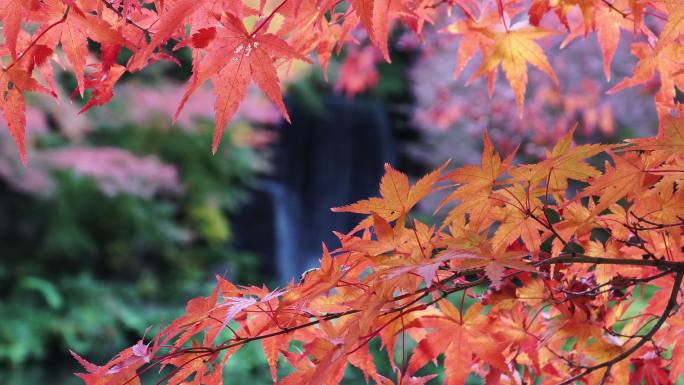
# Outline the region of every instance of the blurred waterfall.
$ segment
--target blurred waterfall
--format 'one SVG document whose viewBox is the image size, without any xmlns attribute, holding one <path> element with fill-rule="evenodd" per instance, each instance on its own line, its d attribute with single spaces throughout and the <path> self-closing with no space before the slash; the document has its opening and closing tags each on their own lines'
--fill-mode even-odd
<svg viewBox="0 0 684 385">
<path fill-rule="evenodd" d="M 275 184 L 281 187 L 271 189 L 275 210 L 275 224 L 277 245 L 275 257 L 279 280 L 285 282 L 297 277 L 308 268 L 317 266 L 321 253 L 321 243 L 325 242 L 331 250 L 339 246 L 337 238 L 332 234 L 333 230 L 344 232 L 351 230 L 359 220 L 358 215 L 331 212 L 329 208 L 350 203 L 360 199 L 378 195 L 378 184 L 383 172 L 384 162 L 394 162 L 395 148 L 386 113 L 378 103 L 332 96 L 322 101 L 317 109 L 296 103 L 289 106 L 293 120 L 293 125 L 283 125 L 276 160 L 278 178 Z"/>
<path fill-rule="evenodd" d="M 251 218 L 248 225 L 240 224 L 248 234 L 243 234 L 239 237 L 259 237 L 252 242 L 241 242 L 248 249 L 257 247 L 262 258 L 272 257 L 272 266 L 267 266 L 266 270 L 276 277 L 281 285 L 297 277 L 307 269 L 318 265 L 322 241 L 332 250 L 340 245 L 332 231 L 348 232 L 361 220 L 359 215 L 331 212 L 329 208 L 354 202 L 360 199 L 378 195 L 378 186 L 385 162 L 395 162 L 395 145 L 385 111 L 379 104 L 361 100 L 352 100 L 341 97 L 329 97 L 317 104 L 317 108 L 294 101 L 287 106 L 294 123 L 282 125 L 274 162 L 276 170 L 275 178 L 258 186 L 260 191 L 250 206 L 244 209 Z M 249 214 L 256 212 L 263 220 L 258 220 Z M 270 229 L 264 229 L 264 222 L 268 222 Z M 273 241 L 270 247 L 263 243 Z M 262 214 L 270 209 L 271 215 Z"/>
</svg>

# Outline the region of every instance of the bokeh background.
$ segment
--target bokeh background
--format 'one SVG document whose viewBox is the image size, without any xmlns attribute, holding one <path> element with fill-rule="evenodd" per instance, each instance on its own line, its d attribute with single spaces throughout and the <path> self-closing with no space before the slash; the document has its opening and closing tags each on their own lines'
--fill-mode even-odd
<svg viewBox="0 0 684 385">
<path fill-rule="evenodd" d="M 470 63 L 458 80 L 453 77 L 458 39 L 449 34 L 425 31 L 425 45 L 411 32 L 397 30 L 392 39 L 392 65 L 386 64 L 362 33 L 356 36 L 360 44 L 346 47 L 331 65 L 326 83 L 319 68 L 293 66 L 282 69 L 292 124 L 283 123 L 280 114 L 258 90 L 252 90 L 227 130 L 218 154 L 211 156 L 213 98 L 208 88 L 196 92 L 175 125 L 171 120 L 190 72 L 189 52 L 177 51 L 181 64 L 160 63 L 139 74 L 125 76 L 108 106 L 78 114 L 84 100 L 67 101 L 76 81 L 66 72 L 60 78 L 64 93 L 61 104 L 32 94 L 28 116 L 29 167 L 23 167 L 7 129 L 0 127 L 0 377 L 5 385 L 81 383 L 71 372 L 79 370 L 68 353 L 69 348 L 98 363 L 134 342 L 150 327 L 178 317 L 187 299 L 209 293 L 217 274 L 242 284 L 283 285 L 317 263 L 322 241 L 334 250 L 338 245 L 332 231 L 348 231 L 359 218 L 330 212 L 329 208 L 374 195 L 386 161 L 415 178 L 450 158 L 452 167 L 479 162 L 482 132 L 487 127 L 498 149 L 506 154 L 518 146 L 518 162 L 534 161 L 576 122 L 578 142 L 615 142 L 623 138 L 653 135 L 658 127 L 651 96 L 658 84 L 608 95 L 604 91 L 627 75 L 633 61 L 624 35 L 612 68 L 612 82 L 606 82 L 595 37 L 573 41 L 560 51 L 558 38 L 543 42 L 561 83 L 555 85 L 544 75 L 531 68 L 525 107 L 521 118 L 509 87 L 501 75 L 491 98 L 483 79 L 464 85 L 479 63 Z M 259 344 L 245 348 L 226 367 L 226 384 L 270 384 Z M 351 384 L 364 380 L 353 371 L 344 382 Z M 427 218 L 435 207 L 429 201 L 420 208 Z"/>
</svg>

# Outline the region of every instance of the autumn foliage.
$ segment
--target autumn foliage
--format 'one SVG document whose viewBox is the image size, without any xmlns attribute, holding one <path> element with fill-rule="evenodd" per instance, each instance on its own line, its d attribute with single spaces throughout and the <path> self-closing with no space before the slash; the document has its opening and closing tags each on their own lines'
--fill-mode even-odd
<svg viewBox="0 0 684 385">
<path fill-rule="evenodd" d="M 41 92 L 56 96 L 54 63 L 69 69 L 78 81 L 74 94 L 87 97 L 84 110 L 111 100 L 114 85 L 127 72 L 139 71 L 159 60 L 174 60 L 174 50 L 191 49 L 193 72 L 176 113 L 200 86 L 210 80 L 216 96 L 214 150 L 251 83 L 255 83 L 289 120 L 278 79 L 294 60 L 309 62 L 315 57 L 325 71 L 334 52 L 358 41 L 361 32 L 388 62 L 388 40 L 394 27 L 408 28 L 418 35 L 445 16 L 449 21 L 442 32 L 462 36 L 454 58 L 456 77 L 478 53 L 481 61 L 473 77 L 486 77 L 492 89 L 500 67 L 515 94 L 519 111 L 523 111 L 529 64 L 555 81 L 556 76 L 540 43 L 547 36 L 564 35 L 566 42 L 596 35 L 603 54 L 605 77 L 611 78 L 611 62 L 622 34 L 629 34 L 636 63 L 632 73 L 614 86 L 611 92 L 657 80 L 655 102 L 660 119 L 658 136 L 611 145 L 573 145 L 573 130 L 569 131 L 537 164 L 513 164 L 514 153 L 500 155 L 485 134 L 481 162 L 447 171 L 448 163 L 410 185 L 408 177 L 388 165 L 380 184 L 380 196 L 332 209 L 366 216 L 351 233 L 339 234 L 340 246 L 331 251 L 324 245 L 320 266 L 281 289 L 236 286 L 221 277 L 211 295 L 190 300 L 183 315 L 99 367 L 74 354 L 87 372 L 79 375 L 87 385 L 138 384 L 150 369 L 166 368 L 162 383 L 220 385 L 223 365 L 246 343 L 261 343 L 275 383 L 338 385 L 348 364 L 361 370 L 369 381 L 379 384 L 424 384 L 436 376 L 416 374 L 432 361 L 444 364 L 446 384 L 462 384 L 472 372 L 484 378 L 487 384 L 642 384 L 671 384 L 684 374 L 684 321 L 680 294 L 684 272 L 682 233 L 684 222 L 684 110 L 677 103 L 677 89 L 684 90 L 684 7 L 679 0 L 367 0 L 333 1 L 277 0 L 1 0 L 0 13 L 3 29 L 0 110 L 25 160 L 25 93 Z M 414 207 L 435 191 L 445 196 L 430 226 L 412 215 Z M 379 338 L 395 372 L 390 376 L 379 374 L 367 344 Z M 633 309 L 647 284 L 657 290 L 644 309 Z M 286 363 L 291 373 L 278 379 L 277 366 Z M 416 347 L 407 349 L 408 338 Z"/>
</svg>

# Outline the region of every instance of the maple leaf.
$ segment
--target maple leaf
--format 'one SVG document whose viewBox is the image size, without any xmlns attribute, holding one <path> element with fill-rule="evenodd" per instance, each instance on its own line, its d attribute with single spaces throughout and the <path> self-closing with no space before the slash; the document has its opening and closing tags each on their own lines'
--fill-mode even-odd
<svg viewBox="0 0 684 385">
<path fill-rule="evenodd" d="M 85 368 L 88 373 L 77 373 L 76 375 L 82 379 L 86 385 L 116 385 L 123 384 L 140 385 L 140 380 L 137 376 L 136 369 L 147 361 L 149 362 L 147 356 L 141 357 L 136 355 L 134 348 L 129 348 L 120 353 L 106 364 L 102 366 L 98 366 L 87 361 L 74 352 L 70 351 L 71 355 Z"/>
<path fill-rule="evenodd" d="M 547 182 L 548 192 L 554 194 L 567 191 L 568 185 L 568 180 L 571 179 L 584 182 L 601 174 L 597 169 L 586 163 L 587 159 L 605 150 L 606 146 L 595 144 L 572 146 L 572 140 L 577 126 L 575 125 L 560 139 L 551 152 L 546 151 L 546 159 L 533 165 L 525 165 L 516 167 L 509 172 L 516 180 L 523 181 L 533 185 L 541 181 Z"/>
<path fill-rule="evenodd" d="M 283 40 L 272 34 L 259 31 L 248 32 L 240 19 L 230 13 L 224 13 L 221 19 L 223 27 L 206 47 L 206 56 L 196 58 L 194 72 L 175 115 L 175 120 L 192 93 L 208 79 L 212 79 L 216 96 L 215 108 L 216 124 L 211 150 L 216 153 L 225 127 L 246 95 L 248 85 L 253 80 L 278 107 L 289 123 L 290 119 L 283 101 L 275 66 L 273 62 L 274 58 L 310 60 L 298 53 Z"/>
<path fill-rule="evenodd" d="M 495 150 L 487 132 L 485 129 L 483 140 L 484 144 L 480 166 L 467 165 L 447 173 L 443 178 L 463 185 L 457 188 L 441 201 L 439 208 L 454 200 L 459 200 L 460 204 L 450 211 L 444 224 L 451 223 L 468 213 L 469 217 L 469 226 L 476 231 L 486 222 L 493 205 L 491 198 L 492 192 L 498 178 L 509 168 L 514 156 L 515 151 L 503 160 Z"/>
<path fill-rule="evenodd" d="M 192 35 L 191 41 L 194 48 L 203 48 L 207 47 L 210 42 L 216 37 L 216 28 L 211 27 L 209 28 L 204 28 L 200 29 Z"/>
<path fill-rule="evenodd" d="M 594 10 L 599 7 L 595 7 L 595 0 L 533 0 L 528 13 L 530 19 L 530 23 L 535 26 L 539 25 L 543 16 L 547 14 L 550 10 L 554 10 L 556 15 L 561 23 L 569 30 L 570 26 L 568 14 L 574 11 L 576 7 L 579 7 L 584 24 L 587 30 L 594 20 Z"/>
<path fill-rule="evenodd" d="M 375 213 L 387 221 L 395 220 L 407 214 L 419 201 L 432 192 L 433 186 L 438 180 L 448 162 L 444 162 L 439 168 L 424 176 L 412 186 L 409 185 L 408 177 L 395 169 L 390 164 L 385 164 L 385 173 L 380 182 L 380 193 L 383 198 L 373 198 L 362 200 L 352 204 L 333 208 L 331 210 L 335 212 L 350 212 L 364 214 L 368 214 Z"/>
<path fill-rule="evenodd" d="M 481 31 L 483 35 L 493 40 L 494 44 L 483 53 L 483 62 L 473 76 L 474 78 L 484 74 L 493 75 L 501 64 L 504 73 L 515 93 L 519 112 L 522 116 L 522 109 L 527 83 L 527 63 L 531 64 L 545 73 L 557 84 L 558 80 L 543 50 L 534 40 L 543 38 L 552 35 L 552 32 L 536 27 L 527 27 L 501 32 L 496 32 L 485 29 Z"/>
<path fill-rule="evenodd" d="M 662 0 L 660 1 L 668 10 L 667 21 L 663 27 L 658 37 L 658 41 L 656 47 L 656 51 L 673 44 L 684 32 L 684 9 L 681 5 L 681 3 L 674 0 Z"/>
<path fill-rule="evenodd" d="M 594 18 L 596 24 L 597 36 L 598 41 L 601 47 L 601 51 L 603 56 L 603 65 L 604 75 L 609 83 L 611 79 L 611 64 L 619 43 L 621 28 L 629 29 L 631 27 L 628 23 L 628 20 L 612 8 L 606 7 L 601 7 Z"/>
<path fill-rule="evenodd" d="M 0 111 L 7 124 L 10 133 L 19 149 L 22 163 L 27 164 L 26 154 L 25 133 L 26 119 L 25 115 L 26 111 L 26 107 L 24 97 L 22 93 L 28 91 L 50 93 L 26 72 L 22 69 L 18 67 L 14 67 L 7 70 L 4 69 L 0 70 Z"/>
<path fill-rule="evenodd" d="M 684 335 L 684 318 L 680 316 L 675 315 L 667 321 L 671 326 L 671 331 L 673 342 L 670 371 L 670 378 L 672 382 L 676 382 L 683 373 L 684 375 L 684 344 L 678 343 Z"/>
<path fill-rule="evenodd" d="M 395 382 L 388 378 L 384 377 L 380 377 L 381 381 L 377 383 L 380 385 L 424 385 L 438 375 L 434 374 L 425 376 L 415 377 L 417 376 L 404 375 L 402 376 L 398 371 L 397 377 L 397 381 Z"/>
<path fill-rule="evenodd" d="M 539 195 L 525 189 L 519 183 L 514 186 L 497 192 L 496 196 L 501 197 L 501 201 L 507 202 L 503 207 L 497 207 L 492 210 L 492 218 L 501 222 L 492 239 L 493 249 L 503 249 L 521 237 L 526 248 L 532 253 L 537 254 L 540 250 L 542 239 L 541 233 L 547 232 L 545 227 L 529 214 L 542 209 L 542 204 L 540 200 L 534 196 Z M 526 206 L 520 207 L 521 203 Z"/>
<path fill-rule="evenodd" d="M 546 299 L 548 298 L 547 289 L 545 285 L 543 280 L 539 279 L 531 279 L 527 278 L 524 282 L 524 284 L 522 287 L 516 288 L 516 297 L 531 305 L 532 306 L 536 306 L 542 303 Z"/>
<path fill-rule="evenodd" d="M 630 375 L 630 380 L 629 385 L 635 385 L 644 383 L 647 385 L 668 385 L 672 384 L 662 359 L 655 352 L 650 351 L 638 358 L 630 360 L 635 367 L 635 371 Z"/>
<path fill-rule="evenodd" d="M 638 149 L 646 151 L 663 151 L 668 154 L 675 154 L 684 151 L 684 109 L 677 118 L 669 114 L 664 114 L 660 117 L 658 134 L 655 137 L 642 139 L 628 139 L 627 142 L 636 144 Z"/>
<path fill-rule="evenodd" d="M 501 353 L 503 346 L 481 332 L 478 316 L 482 310 L 482 304 L 475 304 L 469 307 L 461 317 L 459 312 L 449 301 L 440 301 L 439 306 L 445 316 L 439 317 L 427 316 L 416 320 L 412 324 L 433 330 L 418 342 L 409 360 L 406 372 L 410 375 L 434 359 L 441 353 L 445 353 L 445 383 L 452 385 L 463 385 L 471 370 L 471 366 L 475 355 L 486 358 L 492 366 L 506 373 L 510 372 Z"/>
<path fill-rule="evenodd" d="M 548 168 L 548 185 L 550 190 L 554 192 L 559 191 L 565 191 L 568 187 L 568 179 L 580 181 L 587 181 L 591 178 L 600 175 L 599 171 L 591 165 L 587 164 L 585 160 L 605 150 L 605 146 L 593 144 L 571 147 L 576 125 L 566 133 L 560 141 L 556 144 L 551 152 L 546 154 L 547 160 L 541 162 L 540 166 Z"/>
<path fill-rule="evenodd" d="M 131 43 L 127 41 L 106 21 L 89 13 L 80 12 L 75 8 L 67 8 L 62 2 L 51 2 L 44 11 L 55 27 L 46 32 L 46 40 L 59 40 L 63 50 L 77 80 L 79 94 L 83 96 L 86 85 L 85 68 L 88 55 L 88 38 L 103 44 L 132 47 Z"/>
<path fill-rule="evenodd" d="M 437 258 L 446 258 L 454 261 L 457 271 L 466 271 L 483 268 L 486 276 L 491 282 L 492 287 L 499 288 L 502 282 L 504 269 L 506 268 L 537 273 L 536 269 L 527 263 L 523 262 L 521 259 L 531 253 L 524 251 L 502 251 L 493 249 L 490 241 L 479 236 L 480 241 L 469 249 L 463 249 L 459 239 L 455 238 L 445 241 L 450 247 L 445 251 L 439 254 Z"/>
<path fill-rule="evenodd" d="M 600 285 L 603 285 L 609 282 L 618 275 L 625 277 L 636 277 L 639 273 L 639 269 L 630 266 L 622 267 L 615 265 L 604 264 L 597 266 L 594 272 L 596 278 L 596 282 Z M 595 241 L 590 241 L 586 251 L 587 255 L 599 257 L 620 258 L 625 255 L 621 251 L 621 245 L 616 239 L 609 239 L 605 244 Z"/>
<path fill-rule="evenodd" d="M 396 1 L 390 0 L 350 0 L 351 5 L 365 28 L 368 32 L 370 37 L 381 51 L 386 61 L 390 63 L 389 51 L 387 43 L 389 34 L 388 18 L 390 9 Z"/>
<path fill-rule="evenodd" d="M 332 54 L 333 50 L 337 44 L 337 42 L 341 35 L 342 31 L 338 25 L 331 25 L 327 23 L 321 23 L 322 28 L 316 49 L 316 54 L 324 76 L 324 80 L 328 81 L 328 67 Z"/>
<path fill-rule="evenodd" d="M 637 194 L 641 192 L 646 174 L 646 166 L 638 156 L 630 153 L 621 156 L 615 154 L 608 149 L 607 152 L 612 158 L 615 163 L 614 167 L 606 161 L 604 174 L 595 178 L 590 181 L 590 185 L 580 194 L 582 196 L 599 195 L 599 202 L 594 209 L 594 213 L 599 213 L 624 197 Z"/>
<path fill-rule="evenodd" d="M 143 68 L 147 63 L 152 53 L 157 47 L 165 42 L 177 31 L 183 27 L 183 21 L 194 13 L 202 5 L 202 1 L 192 0 L 174 0 L 172 1 L 166 0 L 167 4 L 163 12 L 159 12 L 160 15 L 158 20 L 155 24 L 155 31 L 150 42 L 144 47 L 136 52 L 129 60 L 127 67 L 130 71 L 137 71 Z"/>
<path fill-rule="evenodd" d="M 204 379 L 208 372 L 209 368 L 203 361 L 207 355 L 206 353 L 190 352 L 184 352 L 183 354 L 179 354 L 174 356 L 167 361 L 168 364 L 176 367 L 167 382 L 167 385 L 177 385 L 181 384 L 186 385 L 196 385 L 205 384 Z M 192 380 L 187 379 L 192 376 Z"/>
<path fill-rule="evenodd" d="M 461 38 L 457 55 L 457 60 L 454 72 L 454 77 L 457 78 L 461 73 L 467 64 L 475 55 L 478 51 L 487 49 L 492 46 L 491 39 L 481 33 L 481 31 L 493 23 L 498 19 L 498 15 L 492 11 L 481 16 L 477 21 L 467 20 L 459 20 L 449 25 L 445 30 L 452 34 L 461 35 Z"/>
<path fill-rule="evenodd" d="M 395 250 L 407 241 L 407 234 L 405 233 L 403 224 L 401 220 L 397 221 L 397 226 L 392 229 L 390 223 L 373 211 L 372 216 L 373 227 L 376 236 L 376 240 L 367 239 L 363 239 L 356 237 L 348 239 L 344 239 L 341 250 L 348 251 L 358 251 L 366 253 L 371 256 L 377 256 Z"/>
<path fill-rule="evenodd" d="M 656 101 L 659 112 L 663 115 L 670 112 L 670 106 L 676 95 L 677 88 L 684 89 L 684 73 L 682 69 L 681 57 L 684 57 L 684 46 L 671 44 L 657 49 L 657 50 L 645 43 L 633 43 L 631 49 L 632 54 L 639 59 L 631 77 L 627 77 L 606 92 L 610 94 L 626 88 L 631 87 L 648 82 L 658 73 L 660 78 L 660 88 L 656 95 Z"/>
<path fill-rule="evenodd" d="M 453 259 L 460 258 L 476 258 L 478 257 L 470 253 L 448 253 L 432 258 L 417 262 L 412 262 L 408 264 L 403 264 L 396 267 L 392 267 L 381 272 L 389 279 L 404 275 L 410 272 L 414 272 L 422 278 L 426 287 L 430 287 L 433 283 L 434 278 L 440 266 Z"/>
<path fill-rule="evenodd" d="M 0 6 L 0 22 L 2 20 L 4 41 L 7 46 L 13 59 L 17 59 L 17 40 L 20 30 L 20 26 L 22 19 L 26 14 L 28 2 L 24 0 L 6 0 Z"/>
<path fill-rule="evenodd" d="M 594 7 L 594 0 L 582 0 L 581 5 L 584 22 L 584 28 L 580 28 L 580 24 L 571 28 L 566 18 L 564 23 L 570 32 L 563 41 L 560 46 L 561 49 L 566 47 L 569 43 L 578 37 L 582 36 L 586 37 L 589 29 L 594 30 L 600 47 L 603 58 L 603 67 L 604 75 L 607 81 L 611 81 L 611 65 L 620 40 L 621 29 L 630 30 L 641 33 L 653 39 L 653 33 L 639 22 L 631 21 L 627 19 L 623 13 L 620 13 L 619 8 L 622 8 L 624 2 L 616 1 L 610 6 L 602 7 Z M 574 1 L 567 1 L 565 8 L 557 8 L 564 16 L 567 12 L 566 9 L 572 7 Z"/>
<path fill-rule="evenodd" d="M 117 64 L 115 64 L 106 70 L 99 71 L 89 74 L 85 81 L 84 86 L 87 88 L 94 88 L 91 96 L 87 103 L 83 106 L 79 112 L 81 113 L 96 105 L 101 106 L 107 103 L 114 96 L 113 88 L 116 83 L 126 71 L 126 68 Z M 75 96 L 76 90 L 72 96 Z M 102 65 L 104 68 L 104 63 Z"/>
<path fill-rule="evenodd" d="M 8 72 L 2 71 L 0 74 L 0 95 L 2 98 L 0 105 L 0 109 L 7 124 L 8 129 L 19 149 L 22 161 L 26 165 L 26 155 L 25 134 L 26 116 L 25 118 L 26 109 L 24 97 L 11 76 Z"/>
</svg>

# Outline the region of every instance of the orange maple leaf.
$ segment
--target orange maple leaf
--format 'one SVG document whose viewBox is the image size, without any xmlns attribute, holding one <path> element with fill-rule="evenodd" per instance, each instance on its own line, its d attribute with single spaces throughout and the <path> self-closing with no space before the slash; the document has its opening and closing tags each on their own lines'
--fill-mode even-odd
<svg viewBox="0 0 684 385">
<path fill-rule="evenodd" d="M 447 173 L 444 178 L 463 185 L 457 188 L 440 203 L 440 208 L 452 201 L 457 200 L 461 203 L 450 211 L 444 223 L 449 224 L 468 213 L 470 226 L 475 231 L 486 222 L 493 205 L 491 199 L 492 191 L 499 177 L 503 175 L 510 166 L 514 156 L 515 151 L 503 160 L 495 150 L 486 130 L 483 137 L 484 144 L 480 166 L 467 165 Z"/>
<path fill-rule="evenodd" d="M 681 110 L 680 116 L 676 117 L 669 114 L 664 114 L 660 116 L 659 129 L 657 136 L 651 138 L 639 139 L 630 139 L 626 141 L 636 144 L 638 149 L 646 151 L 652 150 L 662 151 L 668 154 L 675 154 L 684 151 L 684 109 Z"/>
<path fill-rule="evenodd" d="M 433 191 L 433 185 L 438 181 L 441 174 L 448 163 L 448 160 L 437 169 L 421 178 L 411 187 L 408 178 L 405 174 L 398 171 L 388 164 L 385 164 L 385 174 L 382 178 L 380 184 L 380 190 L 381 198 L 376 197 L 363 200 L 347 205 L 330 209 L 335 212 L 350 212 L 364 214 L 368 214 L 375 213 L 387 221 L 395 220 L 404 215 L 408 214 L 411 209 L 421 200 L 426 196 Z"/>
</svg>

